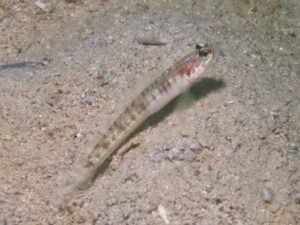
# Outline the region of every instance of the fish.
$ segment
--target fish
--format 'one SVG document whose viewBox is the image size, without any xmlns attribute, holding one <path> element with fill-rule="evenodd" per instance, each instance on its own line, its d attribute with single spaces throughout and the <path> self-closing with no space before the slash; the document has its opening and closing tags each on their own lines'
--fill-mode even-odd
<svg viewBox="0 0 300 225">
<path fill-rule="evenodd" d="M 209 45 L 196 45 L 194 50 L 179 60 L 148 86 L 134 99 L 112 124 L 99 142 L 95 146 L 87 156 L 87 157 L 74 165 L 67 177 L 63 183 L 64 189 L 60 191 L 60 199 L 63 199 L 63 202 L 67 202 L 77 194 L 86 190 L 92 186 L 99 173 L 99 169 L 103 164 L 120 146 L 145 120 L 168 104 L 173 99 L 186 91 L 192 86 L 202 79 L 204 74 L 212 63 L 214 56 L 214 49 Z"/>
</svg>

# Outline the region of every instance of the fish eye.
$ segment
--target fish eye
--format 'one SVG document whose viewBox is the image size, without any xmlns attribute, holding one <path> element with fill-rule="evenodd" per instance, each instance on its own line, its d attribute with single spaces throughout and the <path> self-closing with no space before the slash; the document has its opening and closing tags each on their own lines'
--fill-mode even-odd
<svg viewBox="0 0 300 225">
<path fill-rule="evenodd" d="M 200 57 L 204 57 L 208 56 L 208 52 L 206 51 L 199 51 L 199 55 Z"/>
</svg>

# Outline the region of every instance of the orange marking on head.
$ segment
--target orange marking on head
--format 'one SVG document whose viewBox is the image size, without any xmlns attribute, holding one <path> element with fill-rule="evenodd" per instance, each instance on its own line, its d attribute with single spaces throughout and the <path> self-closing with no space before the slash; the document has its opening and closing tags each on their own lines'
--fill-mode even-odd
<svg viewBox="0 0 300 225">
<path fill-rule="evenodd" d="M 188 75 L 189 77 L 193 70 L 193 63 L 186 63 L 188 64 L 183 64 L 179 69 L 179 71 L 178 71 L 181 76 Z"/>
</svg>

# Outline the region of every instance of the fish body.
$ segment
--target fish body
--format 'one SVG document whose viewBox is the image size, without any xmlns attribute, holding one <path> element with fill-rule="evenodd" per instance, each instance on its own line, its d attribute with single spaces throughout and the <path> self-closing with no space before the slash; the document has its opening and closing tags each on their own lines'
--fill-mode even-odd
<svg viewBox="0 0 300 225">
<path fill-rule="evenodd" d="M 139 94 L 125 110 L 114 122 L 100 141 L 96 145 L 85 160 L 79 165 L 75 165 L 76 169 L 73 170 L 71 178 L 68 185 L 69 187 L 65 194 L 70 193 L 77 193 L 86 189 L 91 186 L 94 180 L 97 176 L 97 171 L 108 157 L 111 156 L 114 151 L 118 149 L 123 142 L 151 115 L 157 112 L 173 99 L 182 93 L 187 90 L 201 79 L 203 74 L 211 63 L 214 55 L 212 48 L 207 45 L 201 46 L 197 44 L 196 49 L 181 59 L 166 71 Z"/>
</svg>

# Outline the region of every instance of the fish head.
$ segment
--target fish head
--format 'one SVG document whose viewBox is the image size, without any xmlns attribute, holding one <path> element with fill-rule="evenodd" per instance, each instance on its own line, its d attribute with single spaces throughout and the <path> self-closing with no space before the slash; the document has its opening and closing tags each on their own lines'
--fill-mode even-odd
<svg viewBox="0 0 300 225">
<path fill-rule="evenodd" d="M 209 67 L 213 60 L 214 54 L 213 48 L 211 46 L 204 44 L 206 45 L 196 45 L 196 50 L 191 53 L 185 57 L 183 62 L 180 67 L 179 72 L 189 83 L 193 84 L 197 82 L 202 78 L 203 78 L 203 74 L 207 69 Z"/>
</svg>

